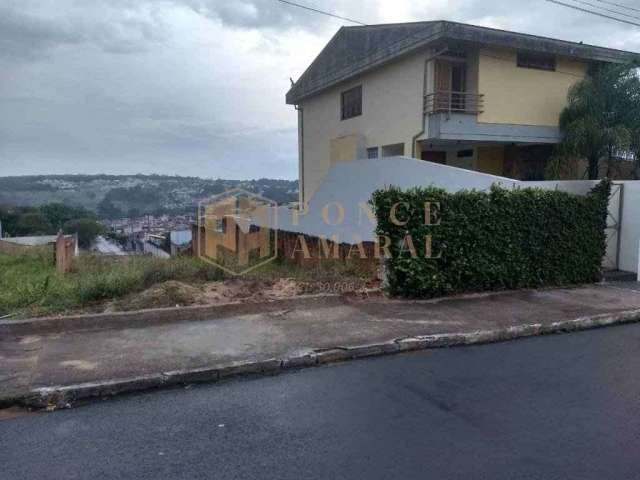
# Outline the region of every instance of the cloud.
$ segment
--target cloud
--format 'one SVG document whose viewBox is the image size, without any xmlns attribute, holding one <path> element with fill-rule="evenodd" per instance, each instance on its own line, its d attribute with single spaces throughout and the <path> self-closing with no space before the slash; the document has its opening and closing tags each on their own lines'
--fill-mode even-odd
<svg viewBox="0 0 640 480">
<path fill-rule="evenodd" d="M 297 78 L 344 22 L 269 0 L 0 0 L 0 175 L 36 173 L 120 173 L 153 172 L 241 178 L 266 177 L 296 178 L 297 172 L 297 115 L 284 101 L 290 77 Z M 640 49 L 640 30 L 543 2 L 516 2 L 505 0 L 360 0 L 296 0 L 307 5 L 371 23 L 448 19 L 620 48 Z"/>
<path fill-rule="evenodd" d="M 37 57 L 43 51 L 60 44 L 78 43 L 83 41 L 82 36 L 73 30 L 69 24 L 52 23 L 43 18 L 20 11 L 16 8 L 5 5 L 0 7 L 0 54 L 17 60 Z"/>
<path fill-rule="evenodd" d="M 303 9 L 281 3 L 276 0 L 242 0 L 228 1 L 206 0 L 182 0 L 184 4 L 200 14 L 220 21 L 227 26 L 235 28 L 282 29 L 311 29 L 326 25 L 330 18 Z M 340 2 L 332 1 L 326 1 L 322 3 L 321 9 L 339 10 Z"/>
<path fill-rule="evenodd" d="M 148 50 L 152 45 L 166 40 L 166 25 L 160 17 L 160 5 L 153 2 L 118 2 L 112 3 L 100 0 L 92 1 L 91 7 L 67 0 L 60 0 L 54 3 L 50 2 L 16 1 L 9 0 L 0 6 L 0 58 L 8 58 L 14 61 L 37 60 L 47 56 L 54 48 L 84 44 L 90 44 L 102 50 L 113 53 L 128 53 Z"/>
</svg>

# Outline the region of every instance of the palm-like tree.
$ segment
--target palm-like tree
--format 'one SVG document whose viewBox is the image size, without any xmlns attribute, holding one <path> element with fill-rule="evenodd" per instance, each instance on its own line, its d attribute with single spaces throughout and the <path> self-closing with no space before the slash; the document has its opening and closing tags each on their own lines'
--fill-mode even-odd
<svg viewBox="0 0 640 480">
<path fill-rule="evenodd" d="M 573 86 L 568 95 L 568 104 L 560 115 L 560 128 L 563 135 L 562 141 L 558 147 L 558 153 L 561 158 L 583 158 L 588 160 L 588 179 L 598 179 L 601 160 L 607 160 L 609 169 L 614 158 L 621 154 L 636 150 L 636 163 L 640 152 L 640 78 L 635 67 L 627 65 L 605 65 L 594 68 L 586 78 Z"/>
</svg>

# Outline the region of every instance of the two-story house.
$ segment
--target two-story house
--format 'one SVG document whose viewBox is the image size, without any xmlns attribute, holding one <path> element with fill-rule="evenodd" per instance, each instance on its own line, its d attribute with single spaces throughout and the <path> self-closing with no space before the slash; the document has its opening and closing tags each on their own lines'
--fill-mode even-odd
<svg viewBox="0 0 640 480">
<path fill-rule="evenodd" d="M 444 21 L 349 27 L 341 28 L 285 96 L 287 102 L 298 109 L 300 201 L 308 202 L 333 164 L 364 159 L 404 156 L 525 180 L 541 179 L 554 144 L 560 141 L 559 116 L 566 103 L 569 88 L 587 75 L 591 66 L 601 63 L 624 63 L 638 60 L 638 54 L 542 37 Z"/>
</svg>

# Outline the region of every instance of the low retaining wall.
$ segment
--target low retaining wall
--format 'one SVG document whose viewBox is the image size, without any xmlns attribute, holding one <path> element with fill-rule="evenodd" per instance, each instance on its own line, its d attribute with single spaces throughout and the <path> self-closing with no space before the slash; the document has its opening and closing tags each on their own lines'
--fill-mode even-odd
<svg viewBox="0 0 640 480">
<path fill-rule="evenodd" d="M 42 246 L 34 246 L 22 245 L 8 241 L 4 240 L 0 240 L 0 252 L 5 254 L 15 256 L 27 254 L 45 253 L 50 253 L 53 260 L 54 256 L 53 244 L 46 245 Z"/>
<path fill-rule="evenodd" d="M 50 256 L 52 262 L 56 267 L 57 271 L 61 273 L 67 273 L 71 268 L 72 261 L 76 251 L 76 237 L 73 235 L 65 235 L 60 233 L 54 241 L 40 245 L 27 245 L 13 242 L 6 239 L 0 241 L 0 252 L 11 256 L 28 255 L 35 255 L 40 254 Z"/>
</svg>

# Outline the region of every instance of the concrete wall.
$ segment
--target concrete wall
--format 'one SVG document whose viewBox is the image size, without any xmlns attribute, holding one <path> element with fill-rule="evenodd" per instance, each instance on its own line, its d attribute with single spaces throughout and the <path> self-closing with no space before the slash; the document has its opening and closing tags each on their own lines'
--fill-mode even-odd
<svg viewBox="0 0 640 480">
<path fill-rule="evenodd" d="M 640 181 L 623 181 L 621 182 L 615 182 L 622 184 L 623 190 L 620 225 L 619 260 L 619 269 L 625 271 L 634 272 L 638 272 L 638 251 L 640 239 Z"/>
<path fill-rule="evenodd" d="M 335 235 L 338 242 L 356 243 L 359 239 L 366 241 L 374 240 L 375 221 L 369 220 L 365 208 L 374 190 L 391 185 L 403 188 L 410 188 L 416 186 L 436 186 L 452 192 L 464 189 L 488 190 L 493 184 L 499 184 L 505 188 L 513 188 L 521 182 L 515 180 L 406 157 L 392 157 L 382 160 L 362 160 L 338 163 L 332 168 L 309 203 L 307 214 L 298 215 L 293 209 L 280 208 L 278 212 L 278 228 L 290 232 L 298 232 L 313 236 L 325 236 L 329 238 Z"/>
<path fill-rule="evenodd" d="M 0 253 L 2 253 L 13 256 L 17 256 L 27 254 L 50 254 L 53 260 L 54 254 L 54 248 L 52 244 L 35 246 L 23 245 L 6 240 L 0 240 Z"/>
<path fill-rule="evenodd" d="M 506 188 L 525 188 L 529 187 L 561 191 L 584 196 L 599 182 L 588 180 L 564 181 L 520 181 L 404 157 L 393 157 L 381 162 L 377 160 L 366 160 L 340 163 L 332 168 L 308 206 L 308 211 L 301 214 L 296 210 L 280 207 L 278 214 L 278 228 L 285 231 L 302 233 L 313 236 L 333 237 L 340 243 L 352 243 L 375 240 L 375 221 L 369 218 L 366 207 L 373 191 L 391 185 L 403 188 L 434 186 L 453 192 L 463 189 L 488 190 L 494 183 Z M 609 208 L 610 212 L 608 225 L 620 224 L 620 230 L 614 232 L 610 226 L 607 232 L 608 242 L 606 256 L 602 263 L 605 268 L 612 268 L 610 260 L 619 259 L 618 269 L 633 272 L 638 271 L 638 251 L 640 239 L 640 181 L 622 181 L 615 184 L 623 184 L 621 214 L 618 220 L 618 203 L 612 199 Z"/>
<path fill-rule="evenodd" d="M 346 83 L 305 101 L 302 105 L 304 132 L 302 140 L 304 147 L 304 169 L 303 187 L 307 201 L 314 194 L 332 164 L 332 140 L 351 135 L 362 135 L 365 149 L 400 143 L 405 143 L 405 154 L 411 154 L 411 145 L 412 137 L 422 130 L 423 90 L 424 67 L 427 53 L 411 56 L 367 74 L 357 81 Z M 341 92 L 357 85 L 363 85 L 363 115 L 345 120 L 340 120 L 340 108 Z M 344 153 L 343 145 L 338 146 L 334 145 L 334 152 Z M 345 160 L 342 156 L 338 160 Z"/>
<path fill-rule="evenodd" d="M 557 68 L 555 72 L 518 67 L 516 50 L 492 48 L 482 48 L 479 54 L 479 67 L 478 92 L 484 95 L 484 112 L 478 115 L 478 122 L 483 123 L 510 124 L 547 126 L 557 126 L 560 113 L 566 104 L 569 88 L 585 76 L 587 68 L 585 63 L 562 57 L 557 58 Z"/>
<path fill-rule="evenodd" d="M 558 190 L 578 195 L 586 195 L 597 185 L 598 181 L 588 180 L 553 180 L 551 181 L 525 181 L 519 182 L 519 186 L 524 187 L 522 188 L 529 187 L 538 188 L 546 190 Z"/>
<path fill-rule="evenodd" d="M 465 189 L 473 189 L 485 191 L 495 184 L 505 188 L 522 188 L 531 187 L 552 190 L 559 190 L 584 196 L 596 185 L 598 181 L 536 181 L 526 182 L 406 157 L 393 157 L 383 160 L 363 160 L 336 164 L 331 170 L 310 202 L 306 213 L 300 214 L 295 210 L 281 207 L 278 212 L 278 228 L 290 232 L 298 232 L 313 236 L 336 236 L 339 242 L 353 243 L 353 238 L 358 237 L 364 241 L 374 241 L 375 222 L 369 219 L 363 206 L 370 200 L 373 191 L 391 185 L 403 188 L 434 186 L 453 192 Z M 630 207 L 629 214 L 640 219 L 640 200 L 636 210 Z M 629 182 L 639 184 L 634 191 L 640 198 L 640 182 Z M 640 229 L 640 220 L 637 220 L 637 228 Z"/>
</svg>

